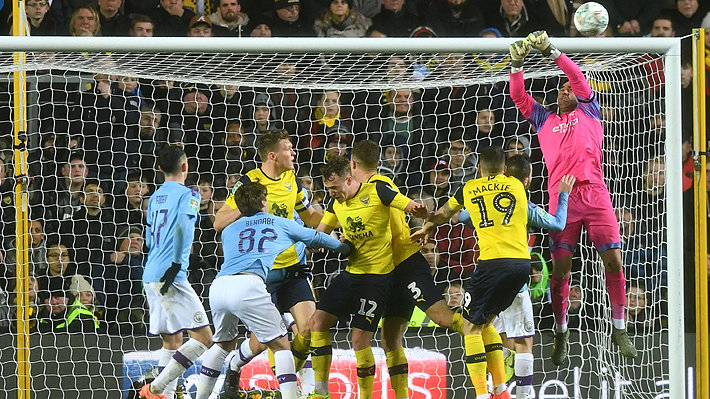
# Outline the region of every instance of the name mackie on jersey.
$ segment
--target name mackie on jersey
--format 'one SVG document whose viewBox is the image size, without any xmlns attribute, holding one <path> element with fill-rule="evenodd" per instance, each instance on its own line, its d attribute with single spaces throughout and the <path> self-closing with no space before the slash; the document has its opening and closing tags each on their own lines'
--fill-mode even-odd
<svg viewBox="0 0 710 399">
<path fill-rule="evenodd" d="M 484 192 L 493 191 L 510 191 L 510 185 L 506 184 L 505 185 L 498 183 L 487 183 L 489 184 L 482 185 L 470 191 L 471 196 L 475 196 Z"/>
</svg>

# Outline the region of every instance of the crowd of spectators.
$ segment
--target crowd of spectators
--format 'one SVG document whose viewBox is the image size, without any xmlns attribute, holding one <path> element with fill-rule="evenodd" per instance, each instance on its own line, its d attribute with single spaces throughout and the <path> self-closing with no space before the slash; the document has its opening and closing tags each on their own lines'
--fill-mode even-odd
<svg viewBox="0 0 710 399">
<path fill-rule="evenodd" d="M 575 35 L 572 13 L 583 1 L 575 0 L 505 0 L 488 2 L 476 0 L 154 0 L 27 0 L 26 11 L 31 35 L 114 36 L 310 37 L 409 37 L 428 36 L 451 37 L 509 37 L 524 36 L 533 30 L 545 29 L 553 36 Z M 610 22 L 606 36 L 687 36 L 693 27 L 700 27 L 710 7 L 705 0 L 598 0 L 609 10 Z M 0 13 L 0 18 L 10 32 L 12 11 L 6 7 Z"/>
<path fill-rule="evenodd" d="M 503 146 L 507 155 L 526 154 L 535 163 L 531 200 L 544 205 L 545 172 L 534 132 L 513 106 L 504 83 L 425 89 L 394 88 L 382 91 L 280 89 L 187 83 L 93 74 L 85 88 L 52 88 L 39 97 L 48 118 L 40 120 L 36 145 L 30 145 L 30 241 L 29 260 L 36 329 L 67 329 L 68 314 L 76 314 L 74 329 L 106 331 L 113 334 L 138 334 L 146 332 L 146 306 L 140 289 L 146 250 L 143 240 L 148 199 L 163 179 L 155 166 L 156 154 L 166 143 L 182 143 L 189 158 L 190 175 L 187 184 L 199 190 L 202 198 L 188 277 L 205 304 L 210 284 L 223 261 L 220 239 L 213 226 L 214 217 L 239 177 L 259 164 L 256 145 L 263 131 L 287 129 L 297 151 L 297 173 L 313 205 L 322 209 L 327 200 L 318 169 L 332 155 L 346 155 L 355 140 L 371 139 L 382 145 L 380 173 L 389 176 L 412 198 L 435 210 L 469 179 L 477 176 L 477 152 L 489 145 Z M 472 0 L 342 0 L 328 1 L 184 0 L 137 1 L 101 0 L 97 2 L 28 0 L 27 12 L 33 34 L 164 36 L 480 36 L 514 36 L 544 28 L 553 35 L 570 35 L 572 1 L 505 0 L 485 3 Z M 644 88 L 621 99 L 601 90 L 598 95 L 605 119 L 607 175 L 620 223 L 626 274 L 634 285 L 635 302 L 663 302 L 667 275 L 664 185 L 664 156 L 665 114 L 657 99 L 662 98 L 663 76 L 653 75 L 653 60 L 640 60 L 635 76 L 625 76 Z M 693 0 L 675 2 L 606 0 L 612 23 L 606 35 L 685 35 L 690 27 L 700 26 L 710 5 Z M 454 219 L 436 230 L 434 242 L 423 249 L 438 283 L 464 280 L 475 266 L 478 253 L 474 231 Z M 14 301 L 16 265 L 13 184 L 7 158 L 0 154 L 0 207 L 3 233 L 0 286 L 6 304 Z M 443 79 L 466 63 L 476 62 L 473 55 L 449 53 L 416 70 L 405 57 L 391 56 L 387 61 L 397 73 L 427 73 L 434 79 Z M 530 245 L 543 255 L 533 268 L 531 291 L 540 315 L 547 306 L 547 242 L 535 231 Z M 329 276 L 343 267 L 343 261 L 316 253 L 308 255 L 316 275 L 316 291 L 324 288 Z M 556 80 L 532 82 L 533 93 L 545 106 L 554 107 Z M 52 92 L 68 91 L 66 110 L 52 102 Z M 647 327 L 643 311 L 630 310 L 629 321 Z M 624 104 L 638 110 L 632 118 L 618 110 Z M 684 102 L 691 83 L 684 73 Z M 571 294 L 571 319 L 578 310 Z M 412 218 L 411 227 L 418 228 L 423 221 Z M 577 257 L 576 272 L 585 268 Z M 684 167 L 692 163 L 687 150 Z"/>
</svg>

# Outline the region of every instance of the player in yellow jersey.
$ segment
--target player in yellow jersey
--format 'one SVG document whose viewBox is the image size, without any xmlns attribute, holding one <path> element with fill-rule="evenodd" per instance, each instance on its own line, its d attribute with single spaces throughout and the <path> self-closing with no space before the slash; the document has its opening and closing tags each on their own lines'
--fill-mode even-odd
<svg viewBox="0 0 710 399">
<path fill-rule="evenodd" d="M 410 230 L 403 211 L 390 207 L 390 224 L 392 232 L 392 245 L 394 269 L 394 284 L 390 299 L 383 314 L 382 331 L 382 344 L 385 351 L 390 380 L 396 399 L 409 399 L 408 380 L 408 366 L 402 343 L 403 337 L 416 305 L 426 313 L 433 322 L 443 327 L 451 328 L 463 334 L 463 319 L 461 313 L 454 313 L 446 304 L 442 292 L 435 284 L 429 264 L 420 251 L 419 245 L 410 241 Z M 359 182 L 384 182 L 398 192 L 398 187 L 387 177 L 377 173 L 380 151 L 379 146 L 370 140 L 356 142 L 352 147 L 350 164 L 352 176 Z"/>
<path fill-rule="evenodd" d="M 329 329 L 340 319 L 347 319 L 352 314 L 352 344 L 356 354 L 358 382 L 361 399 L 372 399 L 375 368 L 375 361 L 370 344 L 391 292 L 393 280 L 392 234 L 390 226 L 390 208 L 394 208 L 421 216 L 428 214 L 425 206 L 409 199 L 383 182 L 369 183 L 359 183 L 351 175 L 349 160 L 339 155 L 330 159 L 322 169 L 324 186 L 334 200 L 329 205 L 317 230 L 330 234 L 339 222 L 342 227 L 344 236 L 356 248 L 348 260 L 346 269 L 334 278 L 318 302 L 316 311 L 310 321 L 312 344 L 312 364 L 315 375 L 315 390 L 311 398 L 329 398 L 328 384 L 332 349 Z"/>
<path fill-rule="evenodd" d="M 294 172 L 294 163 L 295 153 L 288 134 L 285 130 L 268 131 L 260 136 L 257 145 L 262 162 L 261 166 L 248 172 L 235 186 L 225 204 L 216 215 L 214 226 L 217 232 L 221 232 L 225 227 L 241 217 L 241 213 L 238 209 L 234 200 L 234 191 L 244 183 L 250 181 L 257 181 L 266 186 L 270 214 L 293 220 L 295 210 L 306 225 L 317 228 L 323 215 L 312 207 Z M 277 257 L 272 270 L 268 274 L 266 284 L 273 301 L 281 313 L 289 312 L 293 315 L 296 325 L 292 348 L 298 371 L 307 360 L 310 344 L 310 334 L 308 322 L 315 310 L 315 300 L 309 279 L 310 270 L 299 261 L 295 246 L 291 246 Z M 236 397 L 239 386 L 239 369 L 266 348 L 252 335 L 251 339 L 242 343 L 230 364 L 225 380 L 224 393 L 226 397 Z"/>
<path fill-rule="evenodd" d="M 528 280 L 530 272 L 530 256 L 527 244 L 527 195 L 522 183 L 514 177 L 505 176 L 505 154 L 500 147 L 487 147 L 479 156 L 479 171 L 482 177 L 470 180 L 443 206 L 433 214 L 421 229 L 412 235 L 413 240 L 427 240 L 433 228 L 448 221 L 454 213 L 465 207 L 470 214 L 476 230 L 480 251 L 479 262 L 467 285 L 464 301 L 464 317 L 467 321 L 464 326 L 467 367 L 476 391 L 476 399 L 489 399 L 486 377 L 486 365 L 492 376 L 494 386 L 493 399 L 511 399 L 506 387 L 501 338 L 491 323 L 497 314 L 509 307 L 522 287 Z"/>
</svg>

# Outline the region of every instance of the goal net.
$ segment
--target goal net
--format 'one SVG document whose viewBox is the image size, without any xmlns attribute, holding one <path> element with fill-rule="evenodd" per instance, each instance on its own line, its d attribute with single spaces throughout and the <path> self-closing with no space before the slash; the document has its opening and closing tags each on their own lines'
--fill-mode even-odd
<svg viewBox="0 0 710 399">
<path fill-rule="evenodd" d="M 255 141 L 266 130 L 287 129 L 296 150 L 296 171 L 314 206 L 323 208 L 328 197 L 321 183 L 320 167 L 333 154 L 347 155 L 354 141 L 370 139 L 382 146 L 379 172 L 392 178 L 409 197 L 425 203 L 431 210 L 439 207 L 468 179 L 476 176 L 477 154 L 487 146 L 502 146 L 508 155 L 525 152 L 534 161 L 530 201 L 547 207 L 547 173 L 535 132 L 513 103 L 508 90 L 510 63 L 503 40 L 495 52 L 486 39 L 471 41 L 458 52 L 369 51 L 349 52 L 271 52 L 267 46 L 260 52 L 233 52 L 167 51 L 158 46 L 152 52 L 27 52 L 27 146 L 29 157 L 30 269 L 32 273 L 31 360 L 32 391 L 35 397 L 71 398 L 91 388 L 93 397 L 129 397 L 132 385 L 157 363 L 158 338 L 147 338 L 147 310 L 140 283 L 146 252 L 142 239 L 148 197 L 163 181 L 155 165 L 156 152 L 169 142 L 183 143 L 191 166 L 187 184 L 200 190 L 202 199 L 188 278 L 208 309 L 208 289 L 223 260 L 220 239 L 213 226 L 214 216 L 238 178 L 259 164 Z M 667 282 L 680 266 L 669 261 L 667 223 L 681 208 L 666 195 L 665 164 L 676 161 L 666 151 L 666 119 L 675 121 L 677 109 L 666 109 L 665 54 L 592 51 L 567 53 L 584 71 L 600 103 L 604 128 L 603 169 L 621 225 L 623 265 L 628 282 L 628 330 L 640 353 L 634 362 L 620 356 L 611 341 L 611 308 L 605 286 L 603 264 L 584 232 L 574 256 L 570 301 L 571 348 L 568 362 L 557 368 L 550 362 L 553 322 L 547 283 L 552 269 L 547 231 L 531 230 L 534 269 L 530 286 L 535 311 L 534 398 L 645 398 L 668 397 L 671 358 L 684 355 L 669 346 L 669 299 L 681 293 Z M 410 394 L 415 398 L 464 398 L 474 394 L 464 364 L 463 339 L 415 313 L 404 339 L 410 361 Z M 433 245 L 422 248 L 447 299 L 455 309 L 478 256 L 475 232 L 454 220 L 438 228 Z M 335 327 L 331 391 L 335 399 L 357 396 L 354 356 L 350 349 L 347 319 Z M 526 89 L 544 106 L 554 110 L 562 71 L 535 52 L 525 62 Z M 14 201 L 3 183 L 4 248 L 6 321 L 15 322 Z M 317 297 L 346 263 L 333 254 L 306 251 L 307 262 L 313 268 L 313 287 Z M 56 303 L 70 304 L 65 291 L 85 300 L 87 291 L 94 296 L 89 306 L 99 321 L 85 315 L 58 329 L 56 319 L 67 313 Z M 263 358 L 242 376 L 242 387 L 273 388 L 276 384 Z M 2 351 L 0 388 L 9 393 L 17 389 L 14 354 Z M 383 354 L 375 350 L 378 362 L 375 386 L 376 398 L 392 398 Z M 12 164 L 12 124 L 3 122 L 0 156 L 8 174 Z M 13 95 L 11 55 L 0 56 L 4 96 Z M 184 376 L 186 395 L 195 395 L 197 366 Z M 6 100 L 0 109 L 6 121 L 11 120 L 13 102 Z M 54 277 L 55 270 L 64 270 L 64 279 Z M 410 219 L 413 229 L 423 221 Z"/>
</svg>

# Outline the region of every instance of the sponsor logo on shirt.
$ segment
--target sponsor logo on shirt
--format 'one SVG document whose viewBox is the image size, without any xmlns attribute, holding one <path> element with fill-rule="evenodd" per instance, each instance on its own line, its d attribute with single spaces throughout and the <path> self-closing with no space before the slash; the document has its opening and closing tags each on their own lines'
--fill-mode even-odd
<svg viewBox="0 0 710 399">
<path fill-rule="evenodd" d="M 568 122 L 559 124 L 553 128 L 553 132 L 558 132 L 562 134 L 566 133 L 574 127 L 578 122 L 578 118 L 575 117 L 574 119 L 570 119 Z"/>
</svg>

